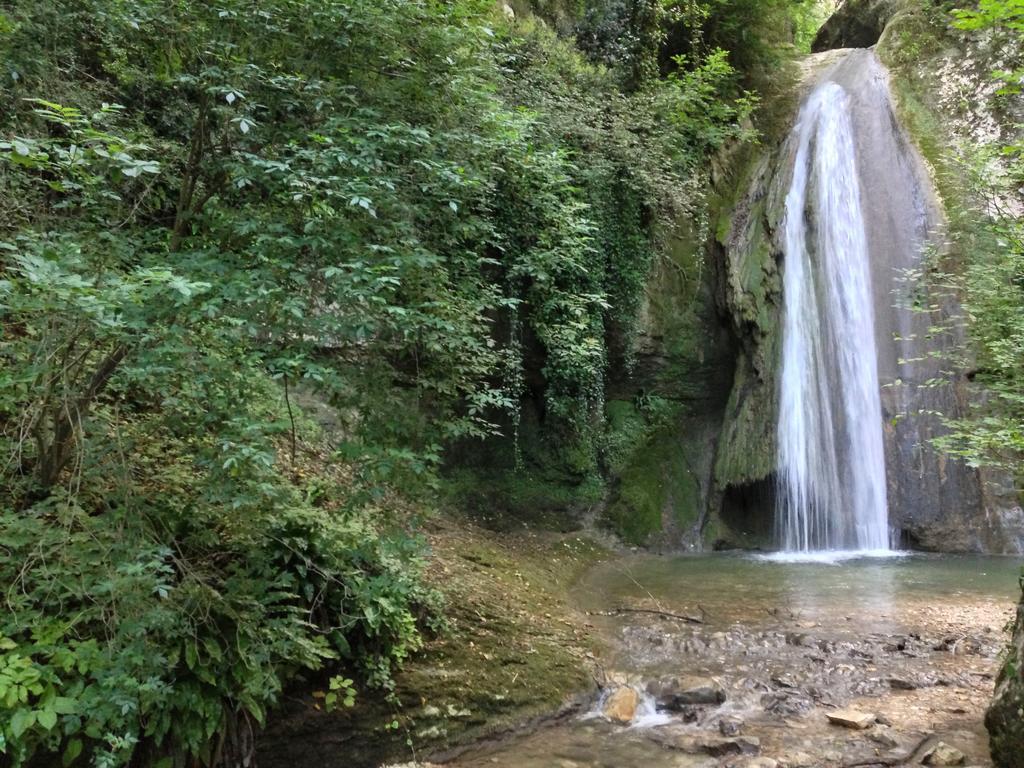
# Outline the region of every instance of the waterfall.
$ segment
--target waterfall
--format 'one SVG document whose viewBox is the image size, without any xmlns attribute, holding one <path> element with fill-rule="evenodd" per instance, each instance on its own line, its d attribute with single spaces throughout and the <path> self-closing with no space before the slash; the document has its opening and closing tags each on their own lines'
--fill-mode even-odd
<svg viewBox="0 0 1024 768">
<path fill-rule="evenodd" d="M 797 148 L 792 183 L 786 198 L 783 229 L 784 273 L 783 345 L 778 425 L 778 536 L 783 549 L 791 551 L 890 549 L 883 430 L 869 257 L 849 100 L 843 88 L 833 81 L 818 86 L 801 109 L 792 138 Z"/>
</svg>

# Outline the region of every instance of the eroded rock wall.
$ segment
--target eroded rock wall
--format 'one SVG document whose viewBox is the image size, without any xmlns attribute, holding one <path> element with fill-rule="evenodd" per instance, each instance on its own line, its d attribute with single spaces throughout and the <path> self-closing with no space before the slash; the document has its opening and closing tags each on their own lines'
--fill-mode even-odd
<svg viewBox="0 0 1024 768">
<path fill-rule="evenodd" d="M 715 299 L 719 280 L 705 251 L 706 225 L 699 221 L 681 228 L 673 248 L 655 264 L 645 292 L 634 363 L 609 383 L 606 413 L 613 442 L 605 452 L 611 488 L 607 502 L 600 512 L 601 521 L 629 543 L 670 550 L 699 550 L 705 548 L 705 529 L 713 492 L 712 468 L 735 358 L 732 338 L 725 327 Z"/>
<path fill-rule="evenodd" d="M 900 0 L 891 4 L 891 12 L 877 46 L 878 55 L 891 72 L 897 115 L 925 160 L 943 216 L 941 269 L 957 271 L 968 252 L 979 247 L 974 234 L 983 210 L 968 179 L 978 150 L 1011 142 L 1024 122 L 1024 99 L 1005 99 L 998 96 L 999 84 L 991 77 L 994 70 L 1009 68 L 1022 57 L 1022 41 L 1006 35 L 964 33 L 953 28 L 948 10 L 936 4 Z M 1020 552 L 1024 546 L 1024 517 L 1018 496 L 1007 476 L 981 469 L 977 472 L 978 504 L 932 503 L 907 507 L 908 512 L 900 522 L 912 544 L 928 549 L 981 551 L 999 553 Z M 921 386 L 909 394 L 908 409 L 941 410 L 931 400 L 936 394 Z M 962 377 L 958 383 L 957 406 L 963 413 L 979 406 Z M 944 477 L 958 465 L 941 457 L 935 468 Z M 1002 201 L 1003 206 L 1021 205 L 1019 200 Z M 918 450 L 909 440 L 906 449 Z M 989 167 L 990 173 L 999 173 L 998 167 Z"/>
</svg>

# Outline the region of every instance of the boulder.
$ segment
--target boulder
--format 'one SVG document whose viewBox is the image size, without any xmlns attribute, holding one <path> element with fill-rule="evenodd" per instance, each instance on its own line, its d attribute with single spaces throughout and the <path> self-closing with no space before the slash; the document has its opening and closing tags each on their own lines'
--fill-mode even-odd
<svg viewBox="0 0 1024 768">
<path fill-rule="evenodd" d="M 941 741 L 926 752 L 922 761 L 924 765 L 935 766 L 956 766 L 964 764 L 966 758 L 964 754 L 959 750 Z"/>
<path fill-rule="evenodd" d="M 846 0 L 822 26 L 812 44 L 812 51 L 817 52 L 847 47 L 866 48 L 877 43 L 889 21 L 901 7 L 905 0 Z"/>
<path fill-rule="evenodd" d="M 726 693 L 714 680 L 667 678 L 649 682 L 647 690 L 656 700 L 658 708 L 665 711 L 684 712 L 695 706 L 718 706 L 726 701 Z"/>
<path fill-rule="evenodd" d="M 698 735 L 682 727 L 670 727 L 652 729 L 648 734 L 649 738 L 667 748 L 691 754 L 705 754 L 717 757 L 742 756 L 757 756 L 760 751 L 760 740 L 753 737 L 719 737 Z"/>
<path fill-rule="evenodd" d="M 722 688 L 713 685 L 703 685 L 673 694 L 665 700 L 666 708 L 671 709 L 697 705 L 719 705 L 725 702 L 726 694 Z"/>
<path fill-rule="evenodd" d="M 635 718 L 640 702 L 640 695 L 633 687 L 623 686 L 614 690 L 607 698 L 602 708 L 602 714 L 611 721 L 629 725 Z"/>
</svg>

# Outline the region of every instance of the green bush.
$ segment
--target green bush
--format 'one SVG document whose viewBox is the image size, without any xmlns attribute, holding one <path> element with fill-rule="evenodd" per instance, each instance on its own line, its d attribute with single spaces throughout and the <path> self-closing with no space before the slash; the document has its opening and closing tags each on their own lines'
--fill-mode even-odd
<svg viewBox="0 0 1024 768">
<path fill-rule="evenodd" d="M 233 527 L 239 515 L 196 515 L 193 511 L 145 510 L 176 526 L 173 539 L 130 514 L 91 515 L 61 494 L 25 513 L 0 510 L 0 576 L 4 578 L 6 611 L 0 626 L 0 743 L 16 766 L 39 751 L 62 754 L 66 765 L 81 754 L 97 766 L 121 766 L 140 751 L 158 765 L 178 765 L 175 756 L 193 754 L 210 763 L 217 762 L 218 736 L 238 719 L 260 726 L 289 675 L 342 659 L 379 680 L 388 679 L 391 665 L 418 647 L 417 612 L 430 601 L 406 565 L 401 541 L 376 538 L 364 523 L 340 520 L 293 499 L 294 507 L 276 506 L 274 514 Z"/>
</svg>

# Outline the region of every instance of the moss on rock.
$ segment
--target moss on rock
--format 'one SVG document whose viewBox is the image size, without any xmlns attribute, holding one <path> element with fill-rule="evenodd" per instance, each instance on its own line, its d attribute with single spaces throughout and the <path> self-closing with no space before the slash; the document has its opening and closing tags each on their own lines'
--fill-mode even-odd
<svg viewBox="0 0 1024 768">
<path fill-rule="evenodd" d="M 1024 768 L 1024 597 L 1018 607 L 1012 639 L 997 681 L 995 697 L 986 714 L 985 725 L 989 732 L 992 757 L 997 768 Z"/>
<path fill-rule="evenodd" d="M 730 488 L 742 488 L 767 481 L 775 470 L 775 422 L 781 313 L 781 278 L 776 234 L 783 215 L 786 180 L 773 177 L 773 171 L 795 115 L 803 82 L 810 78 L 792 63 L 781 71 L 758 122 L 763 138 L 761 144 L 731 158 L 732 171 L 724 175 L 717 188 L 724 190 L 719 205 L 718 245 L 723 273 L 723 302 L 739 352 L 714 466 L 715 494 L 723 500 Z M 718 541 L 750 543 L 746 534 L 734 528 L 719 512 L 708 535 Z"/>
<path fill-rule="evenodd" d="M 694 548 L 700 545 L 702 528 L 707 506 L 707 476 L 718 425 L 718 418 L 701 420 L 685 417 L 678 406 L 670 409 L 663 426 L 652 433 L 646 430 L 640 432 L 643 438 L 618 471 L 618 486 L 604 512 L 603 523 L 614 530 L 628 543 L 640 545 L 660 545 L 672 548 Z M 616 419 L 635 423 L 638 419 L 636 406 L 621 401 L 610 405 L 619 415 Z"/>
<path fill-rule="evenodd" d="M 704 257 L 708 226 L 703 222 L 683 222 L 672 244 L 655 264 L 649 277 L 640 319 L 637 349 L 633 364 L 609 382 L 604 460 L 610 491 L 600 522 L 628 543 L 674 549 L 700 548 L 709 504 L 711 467 L 732 371 L 733 344 L 717 313 L 715 301 L 717 275 Z"/>
</svg>

